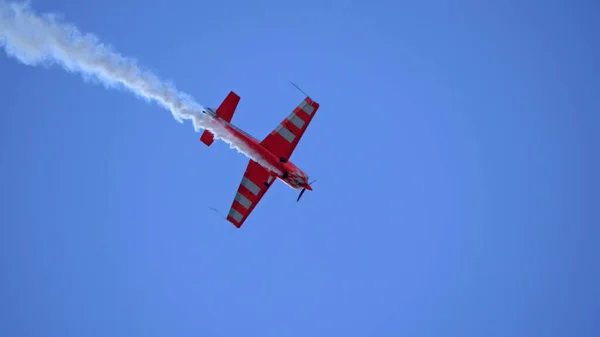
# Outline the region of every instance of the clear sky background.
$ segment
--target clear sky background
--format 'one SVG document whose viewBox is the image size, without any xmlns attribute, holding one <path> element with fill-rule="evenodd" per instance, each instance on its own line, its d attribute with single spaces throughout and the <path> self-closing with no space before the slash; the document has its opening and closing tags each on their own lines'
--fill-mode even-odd
<svg viewBox="0 0 600 337">
<path fill-rule="evenodd" d="M 36 11 L 62 13 L 65 19 L 165 78 L 206 106 L 217 107 L 231 89 L 243 97 L 232 122 L 262 140 L 304 97 L 286 81 L 297 82 L 322 105 L 291 159 L 318 182 L 296 203 L 297 192 L 279 182 L 273 186 L 240 230 L 219 217 L 209 206 L 227 213 L 249 159 L 220 142 L 206 148 L 189 122 L 178 124 L 168 111 L 121 91 L 109 90 L 55 67 L 29 67 L 0 54 L 0 336 L 120 337 L 143 336 L 525 336 L 600 336 L 599 200 L 600 53 L 598 43 L 600 5 L 592 1 L 315 1 L 104 1 L 40 0 L 31 2 Z"/>
</svg>

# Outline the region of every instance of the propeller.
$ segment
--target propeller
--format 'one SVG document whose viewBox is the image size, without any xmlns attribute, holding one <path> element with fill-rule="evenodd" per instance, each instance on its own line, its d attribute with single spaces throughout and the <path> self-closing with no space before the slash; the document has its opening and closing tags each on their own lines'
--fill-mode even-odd
<svg viewBox="0 0 600 337">
<path fill-rule="evenodd" d="M 298 202 L 304 193 L 306 189 L 307 188 L 303 188 L 299 195 L 297 199 L 297 203 Z M 317 181 L 315 180 L 314 180 L 308 184 L 311 185 L 315 182 Z"/>
</svg>

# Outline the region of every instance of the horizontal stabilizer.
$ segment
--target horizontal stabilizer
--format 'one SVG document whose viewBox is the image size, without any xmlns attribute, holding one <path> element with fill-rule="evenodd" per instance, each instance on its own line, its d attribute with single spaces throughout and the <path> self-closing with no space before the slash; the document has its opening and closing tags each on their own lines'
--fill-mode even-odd
<svg viewBox="0 0 600 337">
<path fill-rule="evenodd" d="M 206 130 L 205 130 L 201 136 L 200 140 L 205 144 L 208 146 L 210 146 L 214 141 L 214 136 L 210 131 Z"/>
<path fill-rule="evenodd" d="M 224 100 L 221 104 L 216 111 L 217 116 L 227 121 L 227 122 L 231 122 L 233 116 L 238 104 L 240 100 L 240 96 L 238 96 L 235 92 L 231 91 Z"/>
</svg>

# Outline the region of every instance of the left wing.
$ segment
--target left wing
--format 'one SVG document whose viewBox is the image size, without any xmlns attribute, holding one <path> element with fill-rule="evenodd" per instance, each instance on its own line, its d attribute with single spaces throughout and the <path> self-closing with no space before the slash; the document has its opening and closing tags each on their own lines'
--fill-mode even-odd
<svg viewBox="0 0 600 337">
<path fill-rule="evenodd" d="M 319 108 L 319 103 L 315 102 L 310 98 L 306 97 L 270 134 L 260 144 L 279 158 L 288 161 L 302 136 Z"/>
<path fill-rule="evenodd" d="M 252 160 L 250 160 L 238 189 L 230 210 L 227 219 L 238 228 L 242 226 L 242 225 L 267 191 L 275 178 L 275 175 L 270 172 L 259 164 Z"/>
</svg>

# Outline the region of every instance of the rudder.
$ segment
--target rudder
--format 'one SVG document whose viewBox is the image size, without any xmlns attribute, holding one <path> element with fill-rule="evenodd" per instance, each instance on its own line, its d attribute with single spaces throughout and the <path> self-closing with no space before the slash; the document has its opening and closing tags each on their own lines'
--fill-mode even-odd
<svg viewBox="0 0 600 337">
<path fill-rule="evenodd" d="M 201 136 L 200 140 L 205 144 L 208 146 L 210 146 L 214 141 L 214 136 L 210 131 L 206 130 L 205 130 Z"/>
</svg>

